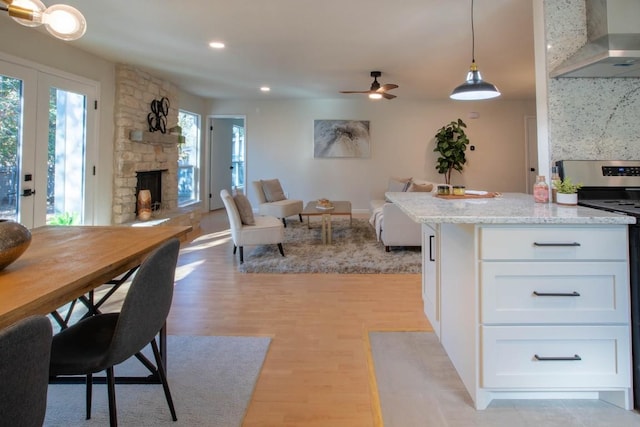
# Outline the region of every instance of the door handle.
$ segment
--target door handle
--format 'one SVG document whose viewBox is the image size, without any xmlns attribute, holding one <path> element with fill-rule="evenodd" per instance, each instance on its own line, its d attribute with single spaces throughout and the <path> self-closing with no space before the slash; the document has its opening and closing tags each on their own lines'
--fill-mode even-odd
<svg viewBox="0 0 640 427">
<path fill-rule="evenodd" d="M 26 197 L 34 195 L 36 192 L 35 190 L 31 189 L 24 189 L 22 195 L 20 196 L 25 197 Z"/>
<path fill-rule="evenodd" d="M 235 168 L 232 166 L 230 166 L 229 169 L 232 170 Z"/>
</svg>

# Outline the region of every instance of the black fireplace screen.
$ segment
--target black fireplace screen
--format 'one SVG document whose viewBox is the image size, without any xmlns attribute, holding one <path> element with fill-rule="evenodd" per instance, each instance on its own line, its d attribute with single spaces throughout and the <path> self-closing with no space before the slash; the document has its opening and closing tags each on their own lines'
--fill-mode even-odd
<svg viewBox="0 0 640 427">
<path fill-rule="evenodd" d="M 167 168 L 162 170 L 140 171 L 136 172 L 137 176 L 136 196 L 135 200 L 137 201 L 139 190 L 149 190 L 151 195 L 151 206 L 153 211 L 160 209 L 162 201 L 162 173 L 167 171 Z M 136 215 L 137 213 L 137 202 L 136 205 Z"/>
</svg>

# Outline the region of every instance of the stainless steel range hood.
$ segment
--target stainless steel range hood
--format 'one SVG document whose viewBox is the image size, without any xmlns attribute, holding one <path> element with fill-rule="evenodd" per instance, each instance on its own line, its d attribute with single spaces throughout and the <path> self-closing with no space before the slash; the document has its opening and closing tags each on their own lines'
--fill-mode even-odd
<svg viewBox="0 0 640 427">
<path fill-rule="evenodd" d="M 585 0 L 588 43 L 550 73 L 550 77 L 640 77 L 640 0 Z"/>
</svg>

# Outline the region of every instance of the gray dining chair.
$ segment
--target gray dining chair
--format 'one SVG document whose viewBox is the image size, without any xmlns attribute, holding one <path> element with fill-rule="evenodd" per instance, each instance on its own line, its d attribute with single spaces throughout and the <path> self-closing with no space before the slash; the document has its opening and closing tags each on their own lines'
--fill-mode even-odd
<svg viewBox="0 0 640 427">
<path fill-rule="evenodd" d="M 105 370 L 107 378 L 110 426 L 117 426 L 114 366 L 134 356 L 139 359 L 158 376 L 162 384 L 173 421 L 178 421 L 157 343 L 156 336 L 163 327 L 169 312 L 173 295 L 175 271 L 179 252 L 180 242 L 174 238 L 164 243 L 145 259 L 136 273 L 127 292 L 120 312 L 100 314 L 87 318 L 61 331 L 53 337 L 50 368 L 52 378 L 63 375 L 86 375 L 86 419 L 91 417 L 92 374 Z M 139 352 L 150 343 L 155 359 L 155 366 Z"/>
<path fill-rule="evenodd" d="M 0 331 L 0 424 L 18 427 L 42 427 L 46 411 L 52 331 L 51 321 L 46 316 L 31 316 L 16 323 Z"/>
</svg>

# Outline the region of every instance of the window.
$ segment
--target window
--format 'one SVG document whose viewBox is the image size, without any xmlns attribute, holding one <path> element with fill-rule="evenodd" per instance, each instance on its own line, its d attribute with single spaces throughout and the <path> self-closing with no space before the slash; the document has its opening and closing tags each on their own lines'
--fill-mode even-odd
<svg viewBox="0 0 640 427">
<path fill-rule="evenodd" d="M 245 186 L 244 181 L 244 159 L 245 155 L 244 150 L 244 127 L 233 124 L 232 129 L 233 134 L 232 155 L 232 187 L 240 189 L 244 189 Z"/>
<path fill-rule="evenodd" d="M 182 134 L 184 138 L 184 143 L 179 144 L 178 169 L 178 206 L 184 206 L 199 201 L 200 163 L 200 116 L 180 109 L 178 117 L 178 123 L 182 130 Z"/>
</svg>

